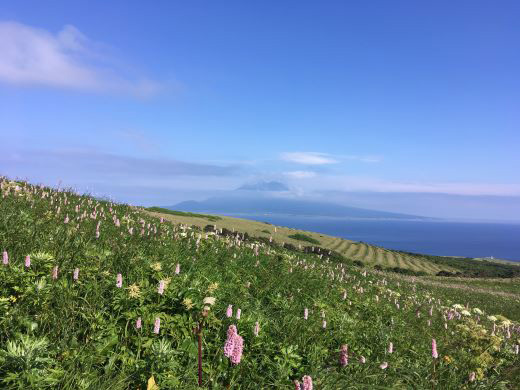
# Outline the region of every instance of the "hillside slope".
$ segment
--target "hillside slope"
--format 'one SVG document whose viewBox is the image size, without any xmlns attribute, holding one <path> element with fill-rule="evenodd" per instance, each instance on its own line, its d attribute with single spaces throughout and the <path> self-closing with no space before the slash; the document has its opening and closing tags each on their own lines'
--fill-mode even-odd
<svg viewBox="0 0 520 390">
<path fill-rule="evenodd" d="M 298 253 L 246 239 L 241 235 L 213 235 L 156 218 L 136 208 L 0 178 L 0 244 L 4 250 L 0 270 L 0 386 L 4 389 L 50 388 L 55 389 L 196 389 L 200 374 L 202 388 L 223 389 L 295 388 L 294 381 L 313 382 L 314 389 L 408 389 L 517 388 L 520 381 L 520 325 L 502 316 L 501 307 L 487 313 L 469 303 L 447 299 L 443 293 L 416 284 L 413 280 L 396 279 L 388 274 L 360 269 L 347 262 L 336 262 L 321 255 Z"/>
<path fill-rule="evenodd" d="M 249 234 L 253 236 L 270 238 L 279 243 L 289 243 L 297 247 L 301 245 L 313 245 L 306 242 L 289 237 L 298 233 L 303 234 L 317 241 L 321 247 L 338 252 L 348 258 L 361 261 L 370 266 L 379 265 L 386 268 L 398 267 L 418 272 L 424 272 L 428 274 L 435 274 L 441 271 L 454 272 L 455 268 L 446 265 L 436 264 L 419 255 L 406 254 L 361 242 L 357 242 L 327 235 L 279 226 L 274 226 L 270 224 L 249 220 L 218 215 L 218 219 L 192 216 L 180 213 L 176 215 L 170 214 L 167 209 L 153 208 L 150 214 L 158 217 L 162 217 L 170 221 L 190 226 L 197 226 L 202 228 L 209 224 L 214 225 L 219 229 L 223 228 Z"/>
</svg>

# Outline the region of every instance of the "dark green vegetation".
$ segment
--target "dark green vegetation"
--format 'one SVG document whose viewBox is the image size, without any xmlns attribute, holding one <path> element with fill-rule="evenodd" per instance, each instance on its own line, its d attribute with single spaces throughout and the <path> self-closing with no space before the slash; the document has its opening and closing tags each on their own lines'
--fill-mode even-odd
<svg viewBox="0 0 520 390">
<path fill-rule="evenodd" d="M 299 233 L 295 233 L 297 234 L 289 235 L 289 238 L 292 238 L 296 240 L 308 242 L 317 245 L 321 244 L 320 243 L 319 241 L 307 235 Z"/>
<path fill-rule="evenodd" d="M 171 210 L 159 207 L 149 207 L 145 209 L 151 212 L 153 212 L 172 215 L 189 217 L 202 218 L 214 222 L 221 220 L 221 217 L 213 215 L 201 214 L 196 213 L 179 211 Z"/>
<path fill-rule="evenodd" d="M 163 222 L 138 208 L 104 202 L 75 194 L 1 179 L 0 188 L 0 249 L 8 253 L 8 262 L 0 265 L 0 389 L 144 389 L 152 376 L 161 389 L 197 389 L 197 328 L 201 323 L 203 387 L 215 389 L 292 389 L 292 380 L 311 375 L 316 389 L 515 389 L 520 358 L 514 351 L 519 341 L 518 325 L 504 317 L 486 318 L 489 314 L 510 316 L 506 308 L 494 307 L 484 313 L 453 295 L 445 299 L 448 289 L 416 283 L 408 276 L 364 270 L 359 259 L 355 264 L 332 251 L 316 247 L 290 248 L 268 244 L 227 229 L 205 231 Z M 233 366 L 223 352 L 227 329 L 233 323 L 245 341 L 241 362 Z M 348 344 L 348 366 L 339 365 L 339 349 Z M 436 339 L 439 357 L 432 359 L 431 340 Z M 233 317 L 226 317 L 227 306 L 232 305 Z M 161 329 L 153 333 L 158 318 Z M 77 281 L 73 277 L 75 268 L 79 271 Z M 240 320 L 234 313 L 241 308 Z M 141 317 L 142 328 L 135 327 Z M 121 273 L 121 288 L 116 284 Z M 302 318 L 307 307 L 308 319 Z M 259 334 L 253 332 L 258 322 Z M 474 372 L 475 381 L 468 380 Z"/>
<path fill-rule="evenodd" d="M 441 276 L 451 276 L 477 278 L 509 278 L 520 277 L 520 265 L 503 263 L 484 260 L 477 260 L 470 258 L 449 257 L 425 255 L 419 255 L 436 264 L 450 266 L 460 271 L 452 272 L 441 271 L 436 275 Z M 397 251 L 409 255 L 418 255 L 409 252 Z"/>
</svg>

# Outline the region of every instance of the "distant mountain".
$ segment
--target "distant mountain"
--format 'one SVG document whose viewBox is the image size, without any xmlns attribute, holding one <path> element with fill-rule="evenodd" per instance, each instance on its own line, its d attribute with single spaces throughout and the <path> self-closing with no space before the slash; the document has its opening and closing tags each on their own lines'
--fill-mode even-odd
<svg viewBox="0 0 520 390">
<path fill-rule="evenodd" d="M 349 218 L 376 219 L 412 219 L 431 220 L 432 218 L 396 213 L 351 207 L 323 202 L 256 196 L 252 197 L 230 196 L 224 197 L 213 197 L 203 201 L 187 201 L 179 203 L 173 206 L 164 207 L 173 210 L 219 214 L 277 214 L 303 216 L 315 216 Z"/>
<path fill-rule="evenodd" d="M 268 182 L 264 181 L 262 181 L 252 184 L 244 184 L 236 190 L 257 191 L 265 191 L 278 192 L 287 191 L 290 189 L 284 184 L 279 182 L 273 181 Z"/>
</svg>

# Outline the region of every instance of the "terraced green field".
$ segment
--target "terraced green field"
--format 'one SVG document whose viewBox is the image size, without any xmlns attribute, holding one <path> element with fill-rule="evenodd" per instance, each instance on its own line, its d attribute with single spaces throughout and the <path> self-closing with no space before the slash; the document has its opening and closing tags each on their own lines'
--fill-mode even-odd
<svg viewBox="0 0 520 390">
<path fill-rule="evenodd" d="M 419 255 L 414 256 L 371 245 L 361 242 L 357 242 L 336 237 L 279 226 L 275 226 L 261 222 L 224 216 L 219 216 L 218 222 L 208 218 L 166 214 L 150 211 L 149 214 L 177 223 L 202 227 L 209 225 L 213 225 L 220 229 L 225 228 L 233 231 L 237 231 L 260 237 L 271 237 L 276 243 L 289 243 L 296 246 L 308 246 L 308 243 L 290 238 L 289 236 L 299 232 L 319 241 L 321 247 L 335 251 L 348 258 L 361 261 L 370 266 L 379 265 L 384 268 L 391 268 L 398 267 L 418 272 L 422 271 L 433 275 L 440 271 L 454 272 L 454 268 L 448 266 L 435 264 Z"/>
</svg>

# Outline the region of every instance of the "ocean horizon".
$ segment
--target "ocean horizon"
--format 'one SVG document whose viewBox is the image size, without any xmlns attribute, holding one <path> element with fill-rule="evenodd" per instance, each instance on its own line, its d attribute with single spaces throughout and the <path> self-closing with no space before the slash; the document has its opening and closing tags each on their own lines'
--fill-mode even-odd
<svg viewBox="0 0 520 390">
<path fill-rule="evenodd" d="M 429 255 L 480 258 L 491 257 L 498 259 L 520 262 L 520 223 L 510 222 L 475 222 L 439 220 L 397 220 L 381 219 L 375 220 L 309 216 L 302 216 L 271 214 L 245 214 L 219 213 L 222 215 L 253 220 L 296 229 L 310 231 L 356 241 L 360 241 L 385 248 Z"/>
</svg>

